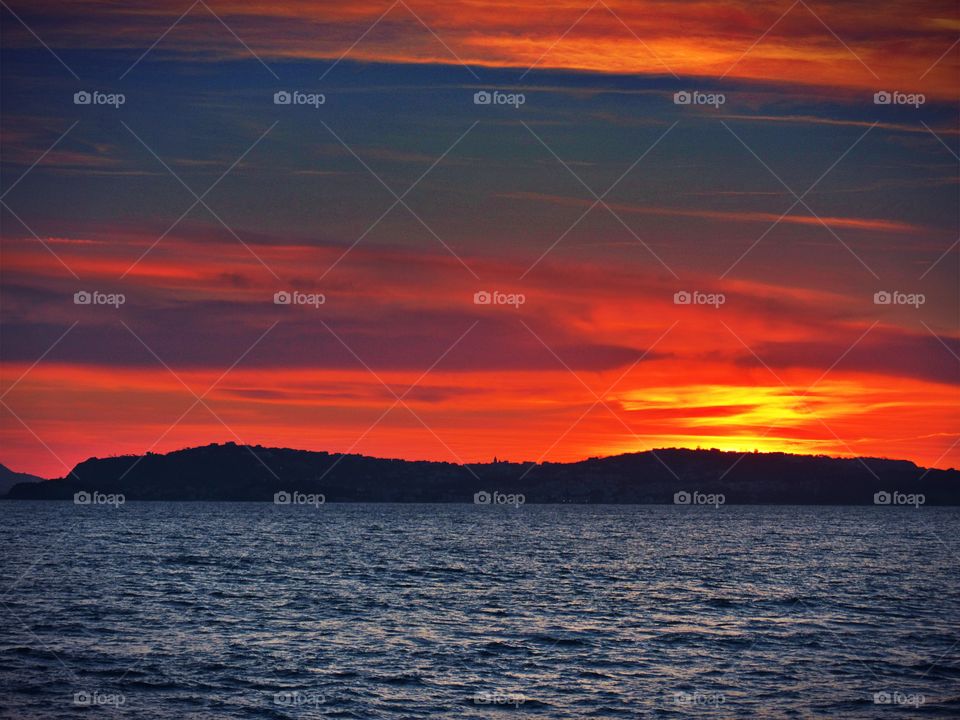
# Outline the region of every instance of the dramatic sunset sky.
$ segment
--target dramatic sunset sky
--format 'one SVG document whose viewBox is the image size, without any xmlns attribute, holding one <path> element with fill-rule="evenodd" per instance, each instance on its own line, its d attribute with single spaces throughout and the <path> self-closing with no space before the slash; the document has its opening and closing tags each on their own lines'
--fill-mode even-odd
<svg viewBox="0 0 960 720">
<path fill-rule="evenodd" d="M 930 466 L 960 468 L 960 44 L 956 2 L 825 2 L 512 0 L 198 1 L 3 0 L 2 19 L 2 230 L 0 463 L 55 478 L 85 458 L 229 441 L 405 458 L 459 461 L 563 460 L 673 446 L 897 457 Z M 321 307 L 276 305 L 274 292 L 323 293 Z M 521 107 L 474 104 L 474 92 L 523 93 Z M 123 293 L 123 306 L 76 305 L 74 292 Z M 321 106 L 273 104 L 280 90 L 325 94 Z M 522 306 L 474 304 L 478 290 L 524 294 Z M 123 93 L 124 105 L 74 105 L 74 92 Z M 721 106 L 674 104 L 678 91 L 724 94 Z M 724 295 L 722 306 L 674 304 L 680 291 Z M 924 104 L 874 104 L 879 91 L 924 94 Z M 921 305 L 874 304 L 875 292 L 923 294 Z"/>
</svg>

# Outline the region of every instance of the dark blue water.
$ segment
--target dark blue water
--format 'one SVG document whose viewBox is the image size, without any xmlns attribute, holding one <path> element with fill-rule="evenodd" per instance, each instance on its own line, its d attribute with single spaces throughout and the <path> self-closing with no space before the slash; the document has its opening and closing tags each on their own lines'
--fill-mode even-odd
<svg viewBox="0 0 960 720">
<path fill-rule="evenodd" d="M 129 717 L 134 718 L 368 718 L 897 717 L 960 717 L 960 608 L 958 508 L 661 507 L 374 505 L 277 506 L 262 504 L 166 503 L 84 506 L 65 503 L 1 502 L 2 538 L 0 681 L 3 718 Z"/>
</svg>

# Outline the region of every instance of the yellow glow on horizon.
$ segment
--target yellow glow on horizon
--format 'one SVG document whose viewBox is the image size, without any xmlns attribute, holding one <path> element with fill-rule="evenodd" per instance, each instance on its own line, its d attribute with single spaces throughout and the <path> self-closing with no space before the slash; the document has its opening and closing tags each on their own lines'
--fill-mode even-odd
<svg viewBox="0 0 960 720">
<path fill-rule="evenodd" d="M 624 409 L 633 412 L 670 409 L 681 413 L 676 419 L 676 424 L 691 428 L 719 426 L 734 427 L 765 426 L 785 426 L 794 427 L 823 419 L 862 412 L 862 404 L 854 400 L 860 388 L 854 384 L 833 382 L 822 390 L 805 395 L 803 389 L 794 390 L 780 385 L 757 386 L 715 385 L 694 385 L 631 391 L 617 399 Z M 683 416 L 683 410 L 689 410 L 689 415 Z"/>
</svg>

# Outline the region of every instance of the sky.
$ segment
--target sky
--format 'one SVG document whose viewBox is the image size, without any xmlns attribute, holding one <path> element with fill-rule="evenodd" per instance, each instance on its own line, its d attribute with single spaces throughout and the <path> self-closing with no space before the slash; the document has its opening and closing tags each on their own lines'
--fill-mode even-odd
<svg viewBox="0 0 960 720">
<path fill-rule="evenodd" d="M 0 461 L 13 469 L 58 478 L 87 457 L 165 451 L 218 441 L 457 462 L 564 461 L 668 446 L 905 458 L 927 467 L 960 467 L 960 24 L 954 2 L 618 2 L 436 1 L 282 2 L 60 2 L 14 0 L 0 7 L 0 195 Z M 278 105 L 277 92 L 293 93 L 298 101 Z"/>
</svg>

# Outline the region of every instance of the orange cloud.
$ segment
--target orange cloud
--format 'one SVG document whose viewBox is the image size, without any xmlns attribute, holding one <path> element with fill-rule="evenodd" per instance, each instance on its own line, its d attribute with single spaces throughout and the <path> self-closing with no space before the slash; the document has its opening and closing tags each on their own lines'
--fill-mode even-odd
<svg viewBox="0 0 960 720">
<path fill-rule="evenodd" d="M 723 77 L 870 90 L 887 89 L 911 90 L 946 99 L 956 97 L 958 57 L 948 52 L 957 36 L 956 4 L 940 0 L 870 6 L 858 2 L 755 3 L 739 0 L 704 2 L 637 2 L 608 0 L 590 8 L 583 3 L 489 0 L 454 5 L 436 0 L 415 0 L 394 4 L 364 0 L 344 6 L 307 0 L 266 3 L 226 0 L 210 5 L 252 50 L 268 60 L 298 58 L 329 60 L 345 56 L 351 60 L 410 63 L 465 63 L 471 66 L 581 70 L 606 73 Z M 134 49 L 147 48 L 183 13 L 182 5 L 170 1 L 145 7 L 94 0 L 81 0 L 68 6 L 46 0 L 31 5 L 31 14 L 49 41 L 60 48 L 103 44 Z M 197 58 L 250 57 L 249 52 L 200 5 L 165 38 L 159 49 Z M 18 42 L 36 42 L 25 34 Z"/>
<path fill-rule="evenodd" d="M 941 428 L 956 427 L 956 391 L 952 397 L 936 384 L 907 380 L 877 382 L 868 375 L 839 371 L 805 394 L 820 372 L 785 373 L 786 387 L 764 370 L 735 375 L 714 361 L 675 362 L 653 362 L 627 374 L 609 394 L 604 391 L 618 380 L 624 368 L 582 377 L 589 390 L 560 365 L 553 371 L 498 373 L 495 384 L 486 373 L 433 372 L 422 382 L 424 386 L 386 414 L 396 399 L 368 371 L 234 369 L 205 399 L 211 410 L 193 405 L 196 398 L 162 367 L 133 369 L 46 364 L 34 368 L 5 401 L 48 446 L 49 451 L 5 410 L 0 428 L 7 464 L 52 476 L 65 474 L 65 468 L 95 452 L 99 455 L 164 451 L 216 439 L 388 456 L 445 460 L 482 461 L 495 455 L 517 459 L 575 460 L 590 456 L 672 446 L 903 457 L 939 467 L 960 466 L 960 450 L 949 448 L 956 437 Z M 178 371 L 185 383 L 199 395 L 216 382 L 223 370 Z M 418 379 L 420 372 L 392 372 L 379 375 L 399 395 Z M 7 366 L 4 375 L 18 377 L 28 366 Z"/>
<path fill-rule="evenodd" d="M 31 322 L 38 346 L 15 356 L 7 331 L 3 390 L 23 375 L 0 408 L 4 463 L 52 476 L 92 454 L 158 452 L 211 441 L 234 441 L 440 460 L 535 459 L 563 460 L 668 446 L 895 456 L 942 467 L 960 465 L 956 440 L 958 388 L 950 347 L 960 348 L 958 338 L 935 338 L 915 322 L 897 326 L 890 317 L 876 327 L 867 291 L 851 287 L 841 292 L 737 280 L 722 285 L 728 299 L 722 309 L 675 306 L 676 281 L 616 264 L 550 261 L 521 289 L 530 297 L 522 311 L 479 308 L 471 303 L 475 285 L 450 272 L 451 259 L 441 254 L 362 245 L 325 289 L 331 297 L 322 315 L 277 312 L 270 300 L 275 285 L 254 260 L 225 243 L 197 243 L 171 236 L 144 261 L 122 316 L 77 314 L 69 299 L 77 284 L 42 256 L 47 252 L 31 238 L 9 242 L 5 255 L 21 285 L 51 298 L 39 304 L 16 297 L 5 305 L 8 323 Z M 105 283 L 153 237 L 123 234 L 127 242 L 91 245 L 58 238 L 55 248 L 92 283 Z M 256 249 L 285 276 L 336 257 L 340 248 L 261 244 Z M 519 269 L 502 258 L 468 258 L 484 277 L 518 277 Z M 279 323 L 254 353 L 221 378 L 224 370 L 272 323 Z M 119 324 L 120 317 L 146 340 L 181 378 L 172 375 Z M 35 368 L 31 364 L 76 318 L 78 327 Z M 318 320 L 327 323 L 377 374 L 342 349 Z M 227 332 L 243 337 L 238 349 L 214 356 Z M 472 324 L 462 343 L 422 379 L 423 372 Z M 168 323 L 175 331 L 161 344 L 152 333 Z M 684 277 L 691 287 L 708 287 L 709 278 Z M 211 385 L 206 407 L 193 404 Z M 393 273 L 388 294 L 379 279 Z M 402 404 L 386 412 L 419 379 Z M 225 283 L 223 272 L 244 280 Z M 173 322 L 156 319 L 171 311 Z"/>
</svg>

